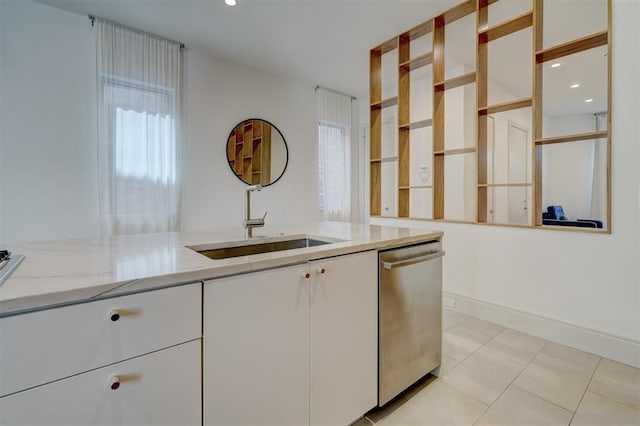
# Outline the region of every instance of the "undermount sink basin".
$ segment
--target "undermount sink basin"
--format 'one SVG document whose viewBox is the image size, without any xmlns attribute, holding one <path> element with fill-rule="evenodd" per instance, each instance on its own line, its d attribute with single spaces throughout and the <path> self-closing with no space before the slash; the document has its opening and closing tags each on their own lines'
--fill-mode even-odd
<svg viewBox="0 0 640 426">
<path fill-rule="evenodd" d="M 305 236 L 288 239 L 249 241 L 234 242 L 223 244 L 192 246 L 186 247 L 212 259 L 224 259 L 249 255 L 295 249 L 311 247 L 341 242 L 341 240 Z"/>
</svg>

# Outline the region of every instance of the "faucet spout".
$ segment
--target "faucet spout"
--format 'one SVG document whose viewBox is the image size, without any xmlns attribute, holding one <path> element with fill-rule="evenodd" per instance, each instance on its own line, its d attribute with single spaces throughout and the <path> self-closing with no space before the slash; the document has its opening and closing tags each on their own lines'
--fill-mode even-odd
<svg viewBox="0 0 640 426">
<path fill-rule="evenodd" d="M 252 219 L 251 216 L 251 192 L 256 191 L 261 191 L 262 187 L 261 185 L 254 185 L 245 187 L 246 193 L 245 218 L 243 222 L 243 226 L 246 231 L 246 238 L 253 238 L 253 228 L 258 227 L 264 226 L 267 213 L 262 218 Z"/>
</svg>

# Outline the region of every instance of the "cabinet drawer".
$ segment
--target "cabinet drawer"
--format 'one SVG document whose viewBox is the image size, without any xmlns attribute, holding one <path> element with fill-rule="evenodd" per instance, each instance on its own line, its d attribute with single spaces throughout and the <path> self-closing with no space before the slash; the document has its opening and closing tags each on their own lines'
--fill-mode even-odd
<svg viewBox="0 0 640 426">
<path fill-rule="evenodd" d="M 9 394 L 150 352 L 201 337 L 201 282 L 183 286 L 114 298 L 0 319 L 0 397 Z"/>
<path fill-rule="evenodd" d="M 190 342 L 105 367 L 12 395 L 0 399 L 0 424 L 8 425 L 201 425 L 200 369 L 201 339 Z"/>
</svg>

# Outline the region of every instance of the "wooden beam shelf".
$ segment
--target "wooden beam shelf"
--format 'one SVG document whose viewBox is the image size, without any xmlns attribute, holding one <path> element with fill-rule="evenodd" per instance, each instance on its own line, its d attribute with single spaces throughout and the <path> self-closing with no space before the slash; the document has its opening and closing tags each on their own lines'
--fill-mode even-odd
<svg viewBox="0 0 640 426">
<path fill-rule="evenodd" d="M 379 102 L 376 102 L 371 104 L 371 108 L 386 108 L 388 107 L 397 105 L 398 101 L 398 96 L 394 97 L 388 98 Z"/>
<path fill-rule="evenodd" d="M 479 40 L 482 43 L 487 43 L 516 32 L 532 26 L 533 18 L 533 12 L 531 11 L 495 26 L 484 30 L 478 34 Z"/>
<path fill-rule="evenodd" d="M 440 82 L 434 84 L 434 89 L 437 91 L 452 89 L 457 87 L 473 83 L 476 81 L 476 71 L 468 73 Z"/>
<path fill-rule="evenodd" d="M 608 138 L 608 130 L 603 131 L 587 132 L 588 133 L 574 134 L 561 136 L 544 138 L 535 140 L 535 145 L 537 146 L 561 143 L 578 141 Z"/>
<path fill-rule="evenodd" d="M 555 46 L 536 52 L 536 63 L 541 63 L 577 53 L 608 44 L 608 31 L 602 31 L 576 40 Z"/>
<path fill-rule="evenodd" d="M 402 35 L 405 36 L 411 41 L 412 41 L 431 32 L 433 27 L 433 21 L 430 19 L 412 28 Z"/>
<path fill-rule="evenodd" d="M 407 124 L 403 124 L 398 127 L 402 130 L 406 129 L 413 130 L 431 126 L 433 125 L 433 119 L 426 119 Z"/>
<path fill-rule="evenodd" d="M 532 98 L 525 98 L 512 101 L 496 104 L 478 109 L 479 116 L 480 115 L 492 114 L 496 113 L 512 110 L 524 108 L 532 106 Z"/>
<path fill-rule="evenodd" d="M 452 7 L 441 14 L 438 18 L 442 18 L 445 25 L 450 24 L 476 11 L 476 0 L 469 0 Z"/>
<path fill-rule="evenodd" d="M 376 51 L 377 51 L 381 54 L 384 54 L 389 52 L 397 48 L 397 44 L 398 42 L 397 37 L 394 37 L 390 39 L 371 50 Z"/>
<path fill-rule="evenodd" d="M 431 185 L 412 185 L 408 186 L 398 187 L 398 189 L 431 189 L 434 187 Z"/>
<path fill-rule="evenodd" d="M 533 183 L 495 183 L 493 184 L 478 184 L 477 186 L 480 188 L 504 187 L 531 187 Z"/>
<path fill-rule="evenodd" d="M 445 155 L 443 156 L 462 154 L 473 153 L 477 152 L 475 147 L 466 147 L 468 148 L 463 148 L 453 149 L 441 151 L 435 151 L 433 154 L 437 156 L 440 156 Z"/>
<path fill-rule="evenodd" d="M 405 69 L 412 71 L 431 64 L 433 60 L 433 55 L 431 51 L 427 53 L 410 60 L 400 64 L 400 68 Z"/>
</svg>

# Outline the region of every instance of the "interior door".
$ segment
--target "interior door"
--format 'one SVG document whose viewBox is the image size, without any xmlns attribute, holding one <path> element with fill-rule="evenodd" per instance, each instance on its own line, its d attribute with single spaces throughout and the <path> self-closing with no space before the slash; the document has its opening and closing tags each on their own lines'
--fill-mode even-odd
<svg viewBox="0 0 640 426">
<path fill-rule="evenodd" d="M 508 131 L 508 180 L 510 184 L 524 184 L 529 182 L 529 164 L 528 129 L 518 125 L 510 121 Z M 508 213 L 509 223 L 520 224 L 527 224 L 528 220 L 528 210 L 530 202 L 528 198 L 529 191 L 529 187 L 525 186 L 520 186 L 516 187 L 509 187 L 508 204 Z"/>
</svg>

